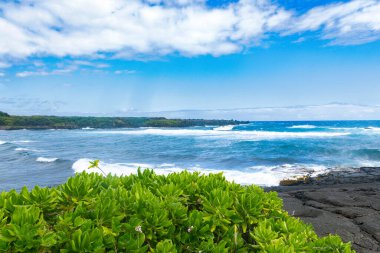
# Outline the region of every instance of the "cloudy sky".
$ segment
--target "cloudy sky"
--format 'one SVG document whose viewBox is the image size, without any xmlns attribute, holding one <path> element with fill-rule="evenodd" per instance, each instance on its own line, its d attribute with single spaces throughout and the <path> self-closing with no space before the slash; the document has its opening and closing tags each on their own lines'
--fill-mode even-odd
<svg viewBox="0 0 380 253">
<path fill-rule="evenodd" d="M 273 120 L 280 119 L 380 119 L 380 0 L 359 0 L 343 1 L 321 0 L 108 0 L 77 0 L 73 1 L 51 0 L 1 0 L 0 5 L 0 109 L 13 114 L 98 115 L 154 115 L 165 114 L 178 117 L 213 117 Z"/>
</svg>

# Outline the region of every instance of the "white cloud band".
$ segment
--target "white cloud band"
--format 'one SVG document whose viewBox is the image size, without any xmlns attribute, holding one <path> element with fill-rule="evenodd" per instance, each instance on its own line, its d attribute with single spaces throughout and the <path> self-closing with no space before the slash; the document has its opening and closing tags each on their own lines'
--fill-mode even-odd
<svg viewBox="0 0 380 253">
<path fill-rule="evenodd" d="M 296 32 L 313 31 L 322 29 L 322 38 L 332 40 L 332 44 L 360 44 L 380 39 L 380 1 L 376 0 L 356 0 L 345 3 L 333 4 L 325 6 L 316 7 L 294 21 L 296 25 L 290 29 L 291 32 Z"/>
<path fill-rule="evenodd" d="M 100 54 L 109 54 L 113 56 L 131 58 L 142 56 L 176 54 L 188 56 L 204 55 L 208 54 L 217 56 L 237 52 L 253 45 L 257 45 L 271 33 L 276 32 L 283 35 L 321 30 L 322 38 L 331 40 L 337 44 L 356 44 L 380 39 L 380 0 L 358 0 L 317 7 L 300 16 L 279 6 L 268 0 L 241 0 L 223 6 L 209 7 L 204 0 L 81 0 L 71 1 L 49 0 L 27 0 L 20 3 L 0 2 L 0 59 L 19 58 L 27 58 L 31 56 L 55 56 L 94 57 Z"/>
</svg>

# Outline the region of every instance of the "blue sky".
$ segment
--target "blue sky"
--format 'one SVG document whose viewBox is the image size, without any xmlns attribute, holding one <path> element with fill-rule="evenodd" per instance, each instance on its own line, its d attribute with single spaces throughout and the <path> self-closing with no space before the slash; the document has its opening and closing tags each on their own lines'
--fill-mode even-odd
<svg viewBox="0 0 380 253">
<path fill-rule="evenodd" d="M 209 1 L 197 0 L 141 0 L 120 1 L 80 0 L 73 2 L 28 0 L 21 3 L 6 1 L 0 2 L 0 38 L 0 75 L 0 109 L 14 114 L 97 115 L 113 115 L 136 116 L 145 115 L 183 117 L 229 118 L 274 120 L 279 119 L 380 119 L 380 0 L 334 1 L 308 0 L 280 0 L 276 1 L 264 0 Z M 266 116 L 256 110 L 267 111 Z M 252 109 L 242 113 L 241 108 Z M 225 109 L 224 113 L 220 115 L 220 109 Z"/>
</svg>

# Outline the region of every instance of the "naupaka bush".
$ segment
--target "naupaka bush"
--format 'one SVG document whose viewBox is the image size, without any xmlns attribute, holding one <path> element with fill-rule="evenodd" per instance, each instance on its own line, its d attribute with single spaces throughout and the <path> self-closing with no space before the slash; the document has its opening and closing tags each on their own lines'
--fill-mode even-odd
<svg viewBox="0 0 380 253">
<path fill-rule="evenodd" d="M 199 173 L 182 172 L 166 175 L 157 175 L 151 170 L 138 171 L 139 174 L 119 177 L 109 175 L 105 177 L 97 174 L 78 174 L 68 180 L 65 184 L 51 188 L 41 188 L 37 186 L 31 190 L 24 188 L 18 193 L 14 190 L 0 193 L 0 252 L 154 252 L 158 253 L 173 252 L 353 252 L 348 244 L 343 243 L 338 236 L 318 237 L 310 226 L 291 216 L 282 209 L 282 202 L 274 192 L 265 193 L 262 188 L 252 185 L 244 186 L 226 181 L 222 174 L 203 175 Z"/>
</svg>

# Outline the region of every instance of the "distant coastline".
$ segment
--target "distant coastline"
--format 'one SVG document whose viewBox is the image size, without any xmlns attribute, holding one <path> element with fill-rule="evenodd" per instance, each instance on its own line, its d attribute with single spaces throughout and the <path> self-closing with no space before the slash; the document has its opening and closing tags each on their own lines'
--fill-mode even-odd
<svg viewBox="0 0 380 253">
<path fill-rule="evenodd" d="M 182 127 L 205 126 L 207 125 L 220 126 L 244 124 L 249 123 L 248 121 L 226 120 L 215 120 L 193 119 L 168 119 L 164 117 L 95 117 L 67 116 L 63 117 L 57 116 L 14 116 L 0 111 L 0 130 L 13 130 L 28 129 L 35 130 L 58 129 L 70 129 L 93 128 L 128 128 L 151 127 Z"/>
</svg>

